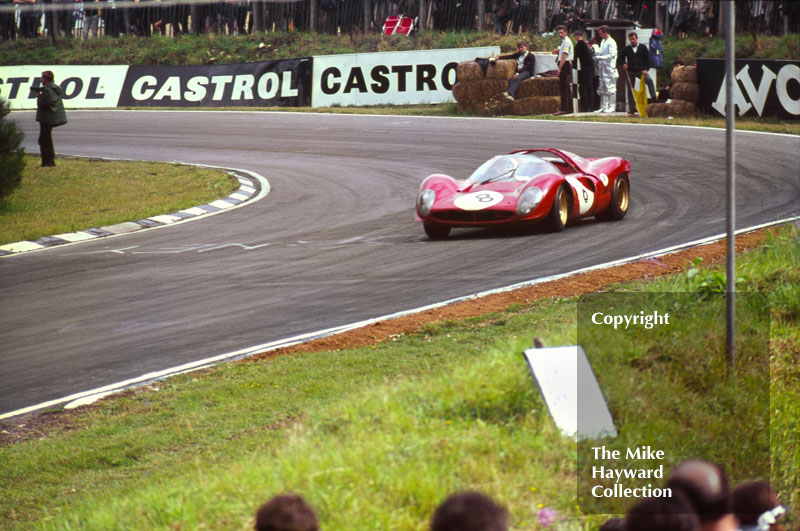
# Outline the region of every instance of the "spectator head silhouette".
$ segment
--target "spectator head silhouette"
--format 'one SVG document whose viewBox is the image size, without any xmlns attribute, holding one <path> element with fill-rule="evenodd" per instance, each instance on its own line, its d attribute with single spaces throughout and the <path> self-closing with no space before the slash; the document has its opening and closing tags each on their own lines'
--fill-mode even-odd
<svg viewBox="0 0 800 531">
<path fill-rule="evenodd" d="M 313 509 L 301 496 L 293 494 L 283 494 L 274 497 L 260 507 L 256 514 L 256 520 L 254 528 L 257 531 L 318 531 L 318 519 Z"/>
<path fill-rule="evenodd" d="M 724 471 L 720 465 L 702 460 L 689 460 L 679 464 L 674 468 L 666 486 L 672 490 L 673 494 L 680 492 L 686 497 L 690 505 L 699 518 L 702 529 L 708 530 L 725 529 L 736 529 L 735 518 L 732 518 L 729 485 Z"/>
<path fill-rule="evenodd" d="M 626 515 L 624 531 L 698 531 L 700 527 L 699 518 L 694 512 L 690 503 L 680 492 L 675 492 L 672 497 L 655 497 L 643 499 L 631 507 Z"/>
<path fill-rule="evenodd" d="M 431 521 L 431 531 L 508 531 L 509 514 L 506 509 L 484 494 L 476 492 L 461 492 L 449 496 L 435 511 Z"/>
<path fill-rule="evenodd" d="M 778 522 L 785 510 L 779 501 L 776 494 L 767 482 L 757 481 L 742 484 L 733 490 L 733 510 L 737 517 L 743 531 L 755 531 L 759 530 L 782 531 L 783 527 Z"/>
</svg>

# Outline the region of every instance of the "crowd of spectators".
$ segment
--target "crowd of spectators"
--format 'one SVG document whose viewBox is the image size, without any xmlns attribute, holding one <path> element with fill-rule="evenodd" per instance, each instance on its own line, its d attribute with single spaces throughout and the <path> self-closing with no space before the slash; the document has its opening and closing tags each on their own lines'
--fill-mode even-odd
<svg viewBox="0 0 800 531">
<path fill-rule="evenodd" d="M 677 464 L 666 482 L 672 496 L 645 498 L 631 506 L 624 518 L 611 518 L 600 527 L 600 531 L 785 531 L 780 522 L 786 511 L 768 482 L 758 481 L 750 482 L 731 488 L 723 468 L 717 464 L 700 460 L 691 460 Z M 430 531 L 508 531 L 510 516 L 508 510 L 490 497 L 480 492 L 465 491 L 451 494 L 437 507 L 430 519 Z M 256 531 L 318 531 L 320 526 L 314 509 L 300 496 L 292 493 L 274 497 L 257 510 L 254 527 Z M 540 516 L 540 525 L 548 527 L 554 520 L 542 521 Z"/>
<path fill-rule="evenodd" d="M 228 0 L 217 2 L 182 0 L 163 2 L 156 0 L 0 0 L 0 40 L 35 37 L 40 36 L 86 38 L 96 34 L 115 36 L 122 34 L 147 35 L 210 32 L 236 35 L 253 32 L 253 9 L 262 10 L 265 30 L 309 29 L 311 1 L 278 2 L 255 0 Z M 428 0 L 429 27 L 439 30 L 472 29 L 478 26 L 478 2 L 483 2 L 484 26 L 497 32 L 550 32 L 560 25 L 566 26 L 568 34 L 584 29 L 588 19 L 623 19 L 637 22 L 642 27 L 655 27 L 659 21 L 669 35 L 712 34 L 716 32 L 721 0 Z M 401 14 L 418 17 L 420 0 L 372 0 L 372 12 L 365 15 L 364 2 L 357 0 L 317 0 L 317 31 L 347 33 L 365 30 L 378 31 L 387 16 Z M 777 34 L 800 31 L 800 2 L 785 0 L 740 0 L 735 3 L 737 25 L 740 31 Z M 545 20 L 538 20 L 542 12 Z"/>
</svg>

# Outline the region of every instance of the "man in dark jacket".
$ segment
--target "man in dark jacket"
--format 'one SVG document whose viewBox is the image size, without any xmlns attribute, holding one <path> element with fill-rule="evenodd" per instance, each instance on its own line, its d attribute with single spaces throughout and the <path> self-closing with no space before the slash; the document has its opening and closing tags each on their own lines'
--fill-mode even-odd
<svg viewBox="0 0 800 531">
<path fill-rule="evenodd" d="M 63 92 L 60 86 L 54 83 L 54 75 L 52 71 L 43 71 L 41 78 L 42 85 L 39 89 L 37 100 L 37 108 L 36 119 L 40 124 L 40 135 L 38 141 L 41 153 L 42 167 L 55 167 L 55 152 L 52 137 L 52 128 L 67 123 L 62 97 Z"/>
<path fill-rule="evenodd" d="M 534 55 L 530 52 L 526 41 L 520 40 L 517 44 L 517 53 L 499 56 L 498 59 L 512 59 L 518 62 L 514 75 L 510 79 L 508 83 L 508 90 L 502 95 L 510 101 L 514 101 L 514 94 L 523 80 L 530 78 L 534 76 L 535 59 Z"/>
<path fill-rule="evenodd" d="M 653 81 L 648 72 L 650 65 L 650 56 L 649 49 L 645 46 L 638 43 L 638 33 L 632 32 L 628 35 L 630 44 L 624 48 L 617 61 L 617 66 L 625 72 L 627 77 L 625 85 L 627 89 L 627 94 L 631 105 L 629 114 L 635 114 L 635 109 L 634 98 L 631 86 L 635 79 L 639 78 L 644 74 L 646 83 L 650 93 L 655 97 L 656 93 L 656 89 Z"/>
<path fill-rule="evenodd" d="M 575 49 L 575 55 L 578 65 L 578 78 L 579 112 L 590 112 L 594 110 L 594 76 L 595 72 L 594 63 L 594 53 L 585 40 L 581 31 L 575 31 L 574 36 L 576 40 Z"/>
</svg>

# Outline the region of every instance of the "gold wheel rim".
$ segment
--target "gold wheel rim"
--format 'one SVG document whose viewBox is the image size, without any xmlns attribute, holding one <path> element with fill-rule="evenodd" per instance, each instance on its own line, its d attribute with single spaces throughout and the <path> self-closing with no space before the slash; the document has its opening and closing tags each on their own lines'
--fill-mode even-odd
<svg viewBox="0 0 800 531">
<path fill-rule="evenodd" d="M 559 203 L 559 214 L 560 220 L 562 225 L 566 225 L 567 221 L 568 213 L 567 201 L 566 194 L 562 191 L 559 195 L 558 199 Z"/>
<path fill-rule="evenodd" d="M 626 181 L 621 175 L 617 180 L 616 186 L 617 188 L 617 202 L 620 212 L 626 212 L 628 207 L 629 197 L 628 187 Z"/>
</svg>

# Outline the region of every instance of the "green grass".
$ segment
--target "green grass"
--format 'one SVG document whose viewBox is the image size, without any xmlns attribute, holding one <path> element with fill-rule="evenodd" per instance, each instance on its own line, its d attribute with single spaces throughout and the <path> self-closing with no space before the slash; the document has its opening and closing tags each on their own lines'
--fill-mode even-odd
<svg viewBox="0 0 800 531">
<path fill-rule="evenodd" d="M 34 240 L 41 237 L 142 219 L 150 216 L 171 213 L 225 197 L 238 188 L 239 184 L 234 177 L 220 170 L 164 163 L 116 161 L 112 162 L 85 159 L 59 158 L 55 168 L 40 168 L 38 158 L 28 157 L 21 184 L 12 194 L 0 202 L 0 245 L 25 240 Z"/>
<path fill-rule="evenodd" d="M 590 505 L 576 494 L 579 446 L 556 431 L 520 353 L 537 335 L 548 345 L 576 344 L 577 299 L 555 299 L 471 319 L 427 324 L 418 333 L 398 336 L 370 347 L 282 357 L 258 362 L 238 362 L 164 381 L 75 413 L 69 419 L 73 429 L 0 449 L 0 527 L 12 529 L 247 529 L 256 506 L 275 493 L 293 491 L 304 495 L 317 510 L 324 529 L 425 529 L 432 510 L 450 492 L 466 488 L 483 490 L 510 508 L 514 529 L 536 529 L 536 513 L 551 506 L 562 516 L 554 529 L 594 528 L 606 517 L 582 514 L 578 507 Z M 706 452 L 726 460 L 735 483 L 770 473 L 764 466 L 764 447 L 736 448 L 736 440 L 762 441 L 767 430 L 772 483 L 785 505 L 800 505 L 800 430 L 797 425 L 800 386 L 798 305 L 800 230 L 792 224 L 770 238 L 764 247 L 739 257 L 737 270 L 744 289 L 761 291 L 769 299 L 769 320 L 758 307 L 741 309 L 742 338 L 742 363 L 733 382 L 727 380 L 718 325 L 701 334 L 704 324 L 718 323 L 718 308 L 706 302 L 718 294 L 717 271 L 697 266 L 675 277 L 615 288 L 661 305 L 667 292 L 694 292 L 680 300 L 682 319 L 674 340 L 692 338 L 675 349 L 666 334 L 667 351 L 654 352 L 655 340 L 637 349 L 622 343 L 606 355 L 588 350 L 624 442 L 658 444 L 669 456 L 668 464 Z M 749 418 L 753 403 L 762 405 L 768 390 L 770 418 Z M 753 356 L 763 338 L 764 325 L 769 327 L 769 356 Z M 618 309 L 635 309 L 616 296 Z M 768 386 L 753 390 L 754 382 Z"/>
<path fill-rule="evenodd" d="M 542 37 L 532 33 L 499 36 L 489 32 L 465 31 L 440 32 L 431 30 L 418 33 L 410 38 L 403 36 L 384 36 L 380 33 L 333 35 L 281 31 L 239 36 L 217 35 L 183 35 L 175 37 L 154 36 L 143 38 L 131 36 L 105 37 L 83 41 L 76 39 L 62 39 L 55 43 L 43 38 L 4 42 L 0 44 L 0 65 L 42 64 L 143 65 L 195 65 L 241 63 L 334 54 L 492 46 L 500 46 L 504 52 L 515 50 L 517 39 L 525 38 L 533 51 L 549 51 L 558 46 L 558 36 Z M 740 34 L 736 37 L 736 56 L 743 58 L 782 59 L 797 59 L 800 48 L 800 35 L 775 36 Z M 658 79 L 668 79 L 673 59 L 679 57 L 691 65 L 699 57 L 724 58 L 725 41 L 721 38 L 691 38 L 663 37 L 662 42 L 665 55 L 665 64 Z"/>
</svg>

